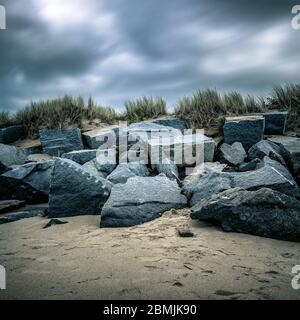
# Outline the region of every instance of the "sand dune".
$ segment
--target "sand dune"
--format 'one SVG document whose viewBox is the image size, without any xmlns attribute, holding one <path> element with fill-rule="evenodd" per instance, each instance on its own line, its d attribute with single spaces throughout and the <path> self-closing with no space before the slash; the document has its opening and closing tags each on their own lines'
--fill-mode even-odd
<svg viewBox="0 0 300 320">
<path fill-rule="evenodd" d="M 99 216 L 86 216 L 62 219 L 70 223 L 53 226 L 47 229 L 42 229 L 49 219 L 37 217 L 0 226 L 0 263 L 7 268 L 7 290 L 0 292 L 0 299 L 296 299 L 300 298 L 300 291 L 293 290 L 291 286 L 291 270 L 294 265 L 299 264 L 300 243 L 287 242 L 234 233 L 225 233 L 219 228 L 205 223 L 189 220 L 189 210 L 182 210 L 175 212 L 168 212 L 159 219 L 146 224 L 129 228 L 99 229 Z M 180 238 L 177 233 L 177 228 L 188 225 L 195 236 L 191 238 Z"/>
</svg>

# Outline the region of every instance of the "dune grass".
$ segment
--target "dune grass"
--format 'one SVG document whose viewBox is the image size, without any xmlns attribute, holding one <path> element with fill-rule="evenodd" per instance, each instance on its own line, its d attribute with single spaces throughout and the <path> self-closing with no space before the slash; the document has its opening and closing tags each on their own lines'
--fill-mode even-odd
<svg viewBox="0 0 300 320">
<path fill-rule="evenodd" d="M 145 97 L 132 101 L 125 101 L 125 112 L 123 116 L 124 119 L 131 123 L 159 117 L 167 114 L 166 101 L 162 98 Z"/>
<path fill-rule="evenodd" d="M 262 112 L 262 102 L 251 96 L 243 97 L 239 92 L 233 92 L 222 94 L 218 93 L 218 91 L 213 89 L 205 89 L 203 90 L 199 90 L 190 97 L 185 97 L 180 100 L 175 110 L 176 116 L 186 120 L 192 128 L 207 128 L 221 125 L 225 116 L 234 115 L 242 115 L 251 113 Z"/>
<path fill-rule="evenodd" d="M 288 129 L 297 131 L 300 130 L 300 84 L 288 84 L 284 86 L 278 86 L 273 89 L 272 97 L 268 99 L 268 109 L 274 109 L 284 111 L 288 110 L 289 114 L 288 123 Z"/>
</svg>

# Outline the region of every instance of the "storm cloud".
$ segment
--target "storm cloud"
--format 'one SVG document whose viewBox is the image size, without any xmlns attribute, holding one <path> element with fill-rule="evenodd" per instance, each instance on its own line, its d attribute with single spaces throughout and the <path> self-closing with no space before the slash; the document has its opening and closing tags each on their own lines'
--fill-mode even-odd
<svg viewBox="0 0 300 320">
<path fill-rule="evenodd" d="M 66 94 L 81 95 L 87 98 L 92 95 L 101 105 L 108 105 L 121 109 L 125 101 L 146 95 L 162 96 L 167 99 L 169 107 L 174 106 L 180 97 L 191 93 L 198 88 L 211 87 L 224 91 L 231 90 L 238 90 L 245 94 L 268 95 L 273 85 L 300 81 L 300 31 L 291 28 L 292 8 L 298 1 L 251 0 L 251 2 L 238 0 L 153 0 L 149 1 L 131 0 L 0 0 L 0 4 L 5 6 L 7 14 L 7 30 L 0 30 L 0 110 L 14 111 L 32 100 L 48 99 Z"/>
</svg>

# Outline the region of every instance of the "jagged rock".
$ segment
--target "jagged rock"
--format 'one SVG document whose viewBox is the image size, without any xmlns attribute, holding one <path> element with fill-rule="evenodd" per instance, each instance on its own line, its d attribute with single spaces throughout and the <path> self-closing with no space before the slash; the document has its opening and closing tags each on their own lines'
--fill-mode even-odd
<svg viewBox="0 0 300 320">
<path fill-rule="evenodd" d="M 70 160 L 66 159 L 56 158 L 51 175 L 50 185 L 49 206 L 48 216 L 51 218 L 56 218 L 70 216 L 99 214 L 102 206 L 108 197 L 111 189 L 111 183 L 102 178 L 92 175 L 78 164 Z"/>
<path fill-rule="evenodd" d="M 278 144 L 284 148 L 282 152 L 286 162 L 299 184 L 300 182 L 300 138 L 295 137 L 277 136 L 273 136 L 268 139 L 268 140 Z"/>
<path fill-rule="evenodd" d="M 286 132 L 287 122 L 288 112 L 268 112 L 263 114 L 263 115 L 265 119 L 265 134 L 272 135 L 282 135 Z"/>
<path fill-rule="evenodd" d="M 13 165 L 20 165 L 24 164 L 26 160 L 26 156 L 27 156 L 23 149 L 17 148 L 16 147 L 3 144 L 0 144 L 0 165 L 2 169 L 2 172 L 9 167 Z"/>
<path fill-rule="evenodd" d="M 255 159 L 254 159 L 247 163 L 244 163 L 240 164 L 239 168 L 237 169 L 241 172 L 243 172 L 252 171 L 258 169 L 258 167 L 261 163 L 263 161 L 257 158 Z"/>
<path fill-rule="evenodd" d="M 189 195 L 192 195 L 190 201 L 191 207 L 201 200 L 216 194 L 232 188 L 242 188 L 246 190 L 257 190 L 265 187 L 280 191 L 281 192 L 296 196 L 300 196 L 298 187 L 292 177 L 288 178 L 285 174 L 288 170 L 277 162 L 275 168 L 269 164 L 255 171 L 226 173 L 228 172 L 218 172 L 209 170 L 205 171 L 200 179 L 191 181 L 184 185 L 184 192 Z"/>
<path fill-rule="evenodd" d="M 108 175 L 116 168 L 117 164 L 117 153 L 115 148 L 110 148 L 112 149 L 98 149 L 97 151 L 96 158 L 93 160 L 96 167 L 98 171 L 102 172 Z"/>
<path fill-rule="evenodd" d="M 25 206 L 26 202 L 25 201 L 13 200 L 2 200 L 4 201 L 0 201 L 0 214 L 1 214 L 13 211 L 18 209 L 24 206 Z"/>
<path fill-rule="evenodd" d="M 18 211 L 0 216 L 0 224 L 4 224 L 13 222 L 21 220 L 35 217 L 39 216 L 43 217 L 46 215 L 47 209 L 46 207 L 40 207 L 42 208 L 35 207 L 33 208 L 28 208 Z"/>
<path fill-rule="evenodd" d="M 285 165 L 286 163 L 283 156 L 282 155 L 282 148 L 278 145 L 270 141 L 264 140 L 263 140 L 252 146 L 249 150 L 249 158 L 252 160 L 257 159 L 255 158 L 262 159 L 266 156 L 267 156 L 272 159 L 278 161 L 282 164 Z"/>
<path fill-rule="evenodd" d="M 264 188 L 256 191 L 248 191 L 240 189 L 232 189 L 203 200 L 196 204 L 192 209 L 191 215 L 192 219 L 209 220 L 216 220 L 221 222 L 222 226 L 225 231 L 229 231 L 245 233 L 266 237 L 284 240 L 295 241 L 300 241 L 300 201 L 290 196 L 268 188 Z"/>
<path fill-rule="evenodd" d="M 44 229 L 48 228 L 52 226 L 57 225 L 67 224 L 69 222 L 65 221 L 62 221 L 58 219 L 52 219 L 42 228 Z"/>
<path fill-rule="evenodd" d="M 108 200 L 102 210 L 100 227 L 125 227 L 137 225 L 160 217 L 162 213 L 173 208 L 176 209 L 180 209 L 186 207 L 187 203 L 185 196 L 181 194 L 181 191 L 176 181 L 171 180 L 164 176 L 157 176 L 155 177 L 135 177 L 131 178 L 124 184 L 117 184 L 113 186 L 111 194 Z"/>
<path fill-rule="evenodd" d="M 264 136 L 265 121 L 263 116 L 243 116 L 239 117 L 230 117 L 226 118 L 224 128 L 224 139 L 225 143 L 232 145 L 235 142 L 241 142 L 246 151 L 250 149 L 253 145 L 262 140 Z"/>
<path fill-rule="evenodd" d="M 22 137 L 24 133 L 24 127 L 21 125 L 16 125 L 0 129 L 0 143 L 7 144 L 12 143 L 16 141 Z"/>
<path fill-rule="evenodd" d="M 40 139 L 43 149 L 44 153 L 54 156 L 61 156 L 62 154 L 77 150 L 83 150 L 83 145 L 81 137 L 81 133 L 80 129 L 76 128 L 71 128 L 64 130 L 50 130 L 44 129 L 40 130 Z"/>
<path fill-rule="evenodd" d="M 62 157 L 73 161 L 77 163 L 82 165 L 96 158 L 97 152 L 97 150 L 80 150 L 78 151 L 74 151 L 67 153 L 63 154 Z"/>
<path fill-rule="evenodd" d="M 87 171 L 92 175 L 97 176 L 95 177 L 100 177 L 105 179 L 107 177 L 107 173 L 103 171 L 99 171 L 95 163 L 96 160 L 95 159 L 85 163 L 82 167 L 83 169 Z"/>
<path fill-rule="evenodd" d="M 52 156 L 45 154 L 31 154 L 27 156 L 26 161 L 27 163 L 36 162 L 42 162 L 52 160 L 53 158 Z"/>
<path fill-rule="evenodd" d="M 188 127 L 186 121 L 181 119 L 175 118 L 159 118 L 161 119 L 156 119 L 151 121 L 152 123 L 157 124 L 164 126 L 170 127 L 180 130 L 183 134 L 184 132 L 184 130 L 188 129 Z"/>
<path fill-rule="evenodd" d="M 115 147 L 118 143 L 119 130 L 120 130 L 119 126 L 115 125 L 111 126 L 110 126 L 103 128 L 97 129 L 89 131 L 83 133 L 83 137 L 85 141 L 89 148 L 94 149 L 98 149 L 103 147 L 105 149 L 109 149 Z"/>
<path fill-rule="evenodd" d="M 146 177 L 149 176 L 149 172 L 147 168 L 143 163 L 135 162 L 132 162 L 128 163 L 123 163 L 119 164 L 115 170 L 109 175 L 108 175 L 107 179 L 111 182 L 115 184 L 121 183 L 122 184 L 126 183 L 127 180 L 132 177 L 138 176 L 142 177 Z"/>
<path fill-rule="evenodd" d="M 221 145 L 219 152 L 220 152 L 220 157 L 221 161 L 236 166 L 244 162 L 244 161 L 247 157 L 247 154 L 243 146 L 240 142 L 236 142 L 231 145 L 225 143 Z"/>
<path fill-rule="evenodd" d="M 176 181 L 180 181 L 179 176 L 179 174 L 177 166 L 174 162 L 174 161 L 167 159 L 163 162 L 165 163 L 157 164 L 156 163 L 155 168 L 158 174 L 163 174 L 170 179 L 175 179 Z"/>
<path fill-rule="evenodd" d="M 49 187 L 50 177 L 53 165 L 53 161 L 48 161 L 44 162 L 36 163 L 31 163 L 20 166 L 18 166 L 11 170 L 6 172 L 0 176 L 0 199 L 4 200 L 8 199 L 12 199 L 25 200 L 29 203 L 43 203 L 48 201 Z"/>
</svg>

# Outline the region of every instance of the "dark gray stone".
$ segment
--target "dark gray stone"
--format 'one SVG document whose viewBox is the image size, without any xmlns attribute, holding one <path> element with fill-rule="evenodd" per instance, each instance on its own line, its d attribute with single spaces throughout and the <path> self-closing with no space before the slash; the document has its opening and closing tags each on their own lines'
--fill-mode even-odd
<svg viewBox="0 0 300 320">
<path fill-rule="evenodd" d="M 221 145 L 219 152 L 221 162 L 227 163 L 236 166 L 244 162 L 244 161 L 247 157 L 247 154 L 243 146 L 240 142 L 236 142 L 231 145 L 225 143 Z"/>
<path fill-rule="evenodd" d="M 107 173 L 102 171 L 99 171 L 97 168 L 96 163 L 95 165 L 95 160 L 91 160 L 83 165 L 82 168 L 87 171 L 92 175 L 97 176 L 95 177 L 100 177 L 105 179 L 107 177 Z"/>
<path fill-rule="evenodd" d="M 24 164 L 26 160 L 26 156 L 27 156 L 23 149 L 14 147 L 15 146 L 4 145 L 6 144 L 0 144 L 0 164 L 2 168 L 2 171 L 13 165 L 20 165 Z"/>
<path fill-rule="evenodd" d="M 261 164 L 262 160 L 255 158 L 257 159 L 254 159 L 247 163 L 243 163 L 239 166 L 238 171 L 243 172 L 252 171 L 258 169 L 258 166 Z"/>
<path fill-rule="evenodd" d="M 67 153 L 63 154 L 62 157 L 73 161 L 77 163 L 82 165 L 96 158 L 97 152 L 97 150 L 80 150 L 78 151 L 74 151 Z"/>
<path fill-rule="evenodd" d="M 240 117 L 226 118 L 224 129 L 224 142 L 231 145 L 235 142 L 241 142 L 246 151 L 247 151 L 255 144 L 263 139 L 264 135 L 265 123 L 264 117 L 256 116 L 244 116 Z"/>
<path fill-rule="evenodd" d="M 0 143 L 7 144 L 12 143 L 20 139 L 24 134 L 24 127 L 21 125 L 15 125 L 9 127 L 0 129 Z"/>
<path fill-rule="evenodd" d="M 109 181 L 115 184 L 121 183 L 124 184 L 129 178 L 137 176 L 144 177 L 145 177 L 149 176 L 149 172 L 147 168 L 144 164 L 137 162 L 133 162 L 129 163 L 122 163 L 117 166 L 117 167 L 107 178 Z"/>
<path fill-rule="evenodd" d="M 56 158 L 51 175 L 50 186 L 48 217 L 55 218 L 82 215 L 90 215 L 99 214 L 102 206 L 108 197 L 111 189 L 111 183 L 102 178 L 94 176 L 84 169 L 79 164 L 67 159 Z"/>
<path fill-rule="evenodd" d="M 50 130 L 44 129 L 40 130 L 40 139 L 43 149 L 44 153 L 48 154 L 52 156 L 56 156 L 60 157 L 62 154 L 67 153 L 73 151 L 80 150 L 84 149 L 81 137 L 81 133 L 80 129 L 76 128 L 70 128 L 72 129 L 60 130 Z"/>
<path fill-rule="evenodd" d="M 165 119 L 156 119 L 151 121 L 152 123 L 161 125 L 163 126 L 172 127 L 172 128 L 180 130 L 183 134 L 184 132 L 184 130 L 188 129 L 188 127 L 186 121 L 181 119 L 175 118 L 167 118 Z"/>
<path fill-rule="evenodd" d="M 42 228 L 45 229 L 51 227 L 55 225 L 60 225 L 69 223 L 66 221 L 62 221 L 58 219 L 50 219 L 50 221 Z"/>
<path fill-rule="evenodd" d="M 6 172 L 0 176 L 0 199 L 4 200 L 8 199 L 12 199 L 25 200 L 29 203 L 43 203 L 48 201 L 49 188 L 51 171 L 52 171 L 53 161 L 46 161 L 48 162 L 32 163 L 27 164 L 20 166 L 18 166 L 11 170 Z"/>
<path fill-rule="evenodd" d="M 136 225 L 159 218 L 161 214 L 173 208 L 178 209 L 184 208 L 187 204 L 185 196 L 181 194 L 181 190 L 176 182 L 164 176 L 158 176 L 154 177 L 135 177 L 131 178 L 124 184 L 117 184 L 113 186 L 111 194 L 108 200 L 102 210 L 100 227 L 127 227 Z"/>
<path fill-rule="evenodd" d="M 178 169 L 176 163 L 175 165 L 174 161 L 167 159 L 165 159 L 164 163 L 157 164 L 156 163 L 155 168 L 158 174 L 163 174 L 170 179 L 175 179 L 176 181 L 180 182 Z"/>
<path fill-rule="evenodd" d="M 115 148 L 110 148 L 112 149 L 98 149 L 96 154 L 96 158 L 93 160 L 96 167 L 98 171 L 104 173 L 108 175 L 113 172 L 117 165 L 117 153 Z"/>
<path fill-rule="evenodd" d="M 268 188 L 264 188 L 256 191 L 249 191 L 238 189 L 232 189 L 203 200 L 196 204 L 192 209 L 191 215 L 192 219 L 209 220 L 216 220 L 221 222 L 222 226 L 225 231 L 229 231 L 252 234 L 254 235 L 284 240 L 295 241 L 300 241 L 300 201 L 290 196 Z"/>
<path fill-rule="evenodd" d="M 85 132 L 82 134 L 85 141 L 89 148 L 93 149 L 97 149 L 102 148 L 107 149 L 115 147 L 118 143 L 119 131 L 119 126 L 115 125 L 111 126 L 110 126 L 103 128 L 101 128 Z"/>
<path fill-rule="evenodd" d="M 0 224 L 3 224 L 15 222 L 21 220 L 35 217 L 39 216 L 44 217 L 46 214 L 47 210 L 48 209 L 44 207 L 38 208 L 39 207 L 35 207 L 33 208 L 28 208 L 18 211 L 0 216 Z"/>
<path fill-rule="evenodd" d="M 26 202 L 25 201 L 13 200 L 2 200 L 4 201 L 0 201 L 0 214 L 6 213 L 9 212 L 14 211 L 24 206 L 25 206 Z"/>
<path fill-rule="evenodd" d="M 265 134 L 270 135 L 282 135 L 286 132 L 287 122 L 288 112 L 268 112 L 263 114 L 263 115 L 265 119 Z"/>
</svg>

